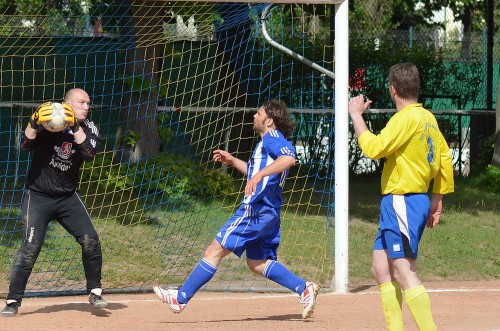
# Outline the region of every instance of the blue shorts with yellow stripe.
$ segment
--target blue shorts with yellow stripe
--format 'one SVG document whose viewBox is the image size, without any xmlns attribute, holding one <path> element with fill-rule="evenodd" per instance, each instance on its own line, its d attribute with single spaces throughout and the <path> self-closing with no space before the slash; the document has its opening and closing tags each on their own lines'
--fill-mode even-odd
<svg viewBox="0 0 500 331">
<path fill-rule="evenodd" d="M 374 250 L 387 250 L 389 258 L 402 258 L 406 257 L 416 259 L 418 254 L 418 246 L 424 231 L 430 211 L 430 201 L 428 195 L 423 192 L 418 194 L 414 194 L 396 195 L 390 194 L 383 196 L 380 205 L 380 212 L 379 229 L 374 244 Z"/>
</svg>

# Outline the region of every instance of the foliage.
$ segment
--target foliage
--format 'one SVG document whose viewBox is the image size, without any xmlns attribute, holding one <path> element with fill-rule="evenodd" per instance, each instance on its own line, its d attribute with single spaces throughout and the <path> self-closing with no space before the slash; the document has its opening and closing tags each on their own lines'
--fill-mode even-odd
<svg viewBox="0 0 500 331">
<path fill-rule="evenodd" d="M 143 77 L 139 76 L 135 76 L 131 77 L 128 77 L 122 80 L 126 86 L 127 85 L 132 93 L 141 93 L 149 91 L 152 87 L 151 82 Z M 159 78 L 158 95 L 160 100 L 165 100 L 167 96 L 169 80 L 163 77 Z M 168 49 L 174 54 L 171 56 L 180 56 L 180 53 L 174 53 L 172 49 Z"/>
<path fill-rule="evenodd" d="M 92 0 L 81 1 L 75 0 L 57 0 L 48 2 L 43 0 L 0 0 L 0 15 L 15 15 L 21 18 L 25 22 L 30 22 L 29 27 L 23 27 L 24 31 L 30 33 L 58 36 L 86 33 L 94 23 L 99 27 L 99 33 L 109 35 L 118 34 L 128 23 L 123 18 L 132 16 L 133 2 L 120 2 Z M 186 3 L 181 6 L 177 3 L 163 5 L 164 10 L 157 11 L 157 19 L 161 21 L 175 21 L 177 17 L 187 20 L 193 18 L 199 34 L 212 34 L 213 23 L 220 23 L 224 21 L 216 10 L 217 4 Z M 13 28 L 2 26 L 1 33 L 7 35 L 11 34 Z M 20 31 L 16 25 L 16 34 Z"/>
<path fill-rule="evenodd" d="M 491 162 L 494 150 L 494 136 L 488 138 L 484 138 L 478 142 L 478 152 L 473 161 L 474 162 L 473 173 L 478 175 L 483 173 L 484 171 L 488 169 Z"/>
<path fill-rule="evenodd" d="M 127 77 L 124 81 L 124 85 L 125 84 L 129 87 L 131 92 L 134 93 L 140 93 L 144 91 L 148 91 L 151 87 L 151 82 L 139 76 L 135 76 L 131 77 Z"/>
<path fill-rule="evenodd" d="M 349 1 L 349 25 L 354 29 L 363 29 L 368 33 L 382 31 L 395 28 L 394 24 L 391 20 L 393 6 L 392 2 L 386 1 L 382 1 L 372 2 L 371 6 L 366 5 L 366 1 L 357 0 Z"/>
<path fill-rule="evenodd" d="M 166 112 L 160 112 L 157 117 L 158 127 L 158 133 L 163 145 L 167 145 L 170 141 L 175 135 L 175 132 L 171 130 L 169 126 L 168 125 L 170 121 L 171 117 L 170 113 Z"/>
<path fill-rule="evenodd" d="M 467 106 L 473 105 L 479 96 L 480 90 L 476 87 L 481 84 L 483 77 L 480 62 L 460 62 L 446 61 L 436 52 L 432 44 L 419 43 L 410 45 L 397 39 L 388 38 L 384 39 L 366 39 L 357 31 L 353 31 L 353 38 L 356 42 L 350 43 L 352 81 L 362 82 L 359 87 L 351 90 L 355 93 L 362 93 L 373 101 L 372 105 L 373 109 L 393 109 L 394 105 L 388 92 L 388 86 L 387 82 L 389 69 L 393 64 L 411 60 L 419 68 L 421 80 L 420 101 L 428 108 L 433 109 L 435 100 L 448 99 L 454 102 L 457 109 L 463 109 Z M 362 172 L 357 163 L 362 159 L 362 154 L 357 145 L 352 144 L 350 166 L 351 171 L 356 173 L 373 171 L 377 173 L 381 171 L 383 162 L 367 164 L 368 169 Z M 439 119 L 443 134 L 449 142 L 458 141 L 458 125 L 451 121 L 452 117 L 444 117 Z M 369 126 L 373 132 L 378 133 L 385 125 L 388 119 L 386 115 L 373 114 L 366 118 Z M 358 77 L 360 73 L 364 73 L 365 77 Z"/>
<path fill-rule="evenodd" d="M 486 1 L 482 0 L 464 0 L 460 1 L 450 0 L 441 0 L 436 2 L 436 5 L 444 7 L 445 5 L 449 7 L 452 11 L 456 20 L 463 21 L 465 17 L 465 11 L 467 7 L 473 14 L 474 12 L 472 23 L 472 30 L 477 31 L 483 31 L 486 27 L 485 17 L 486 15 Z M 494 14 L 495 18 L 494 21 L 498 23 L 495 27 L 495 30 L 498 30 L 498 25 L 500 14 L 499 12 L 500 8 L 500 4 L 497 0 L 495 5 L 494 3 Z"/>
<path fill-rule="evenodd" d="M 27 16 L 40 15 L 40 16 L 53 14 L 57 12 L 61 15 L 65 16 L 82 14 L 87 6 L 91 5 L 91 1 L 67 0 L 50 2 L 51 6 L 46 0 L 0 0 L 0 11 L 5 15 L 16 15 Z"/>
<path fill-rule="evenodd" d="M 132 148 L 134 148 L 137 144 L 141 137 L 141 134 L 136 132 L 132 130 L 127 130 L 123 137 L 124 144 Z"/>
<path fill-rule="evenodd" d="M 350 141 L 349 166 L 350 172 L 354 174 L 378 174 L 382 173 L 384 163 L 383 160 L 372 160 L 367 158 L 360 149 L 356 138 L 352 138 Z M 370 130 L 375 134 L 379 134 L 381 130 L 385 127 L 390 115 L 386 114 L 371 114 L 370 116 L 366 116 L 366 122 Z M 354 128 L 349 129 L 354 137 Z"/>
<path fill-rule="evenodd" d="M 459 98 L 457 105 L 458 109 L 465 109 L 466 105 L 474 105 L 480 95 L 480 90 L 478 87 L 484 83 L 484 65 L 479 61 L 469 61 L 465 63 L 459 61 L 455 62 L 450 61 L 441 63 L 444 70 L 440 79 L 433 82 L 432 88 L 434 88 L 437 94 L 457 96 Z"/>
<path fill-rule="evenodd" d="M 451 0 L 422 0 L 417 2 L 413 0 L 376 0 L 368 2 L 360 0 L 354 0 L 349 2 L 350 10 L 350 25 L 355 28 L 363 29 L 369 33 L 374 30 L 379 32 L 389 29 L 401 29 L 406 30 L 410 27 L 420 27 L 433 26 L 438 27 L 444 24 L 435 22 L 431 18 L 444 8 L 450 8 L 456 21 L 464 21 L 467 9 L 473 13 L 471 22 L 473 31 L 481 31 L 485 29 L 485 0 L 465 0 L 461 1 Z M 496 1 L 494 13 L 496 23 L 500 15 L 500 3 Z M 495 28 L 498 31 L 498 22 Z"/>
<path fill-rule="evenodd" d="M 252 59 L 252 64 L 261 69 L 252 71 L 257 77 L 251 77 L 259 82 L 259 96 L 264 98 L 268 95 L 273 98 L 279 98 L 285 101 L 290 108 L 311 109 L 330 109 L 333 105 L 332 79 L 321 74 L 317 71 L 271 47 L 260 32 L 260 13 L 253 12 L 252 19 L 254 23 L 252 33 L 257 42 L 257 46 Z M 329 44 L 332 37 L 331 25 L 332 6 L 286 4 L 274 6 L 266 18 L 266 27 L 271 38 L 303 57 L 327 69 L 332 70 L 332 64 L 324 60 L 332 57 L 333 48 L 324 46 Z M 333 125 L 333 118 L 330 113 L 311 113 L 295 114 L 296 130 L 292 138 L 293 142 L 298 148 L 298 159 L 301 164 L 306 164 L 312 168 L 323 168 L 330 163 L 330 154 L 329 141 Z"/>
<path fill-rule="evenodd" d="M 481 64 L 477 62 L 463 63 L 448 61 L 444 61 L 440 54 L 435 52 L 434 45 L 420 44 L 410 45 L 399 40 L 387 39 L 365 39 L 363 35 L 354 32 L 354 42 L 350 44 L 351 64 L 350 72 L 363 68 L 366 70 L 366 87 L 363 92 L 373 101 L 373 108 L 394 108 L 388 92 L 387 80 L 389 69 L 393 64 L 408 61 L 415 63 L 420 72 L 422 101 L 426 107 L 430 107 L 433 97 L 448 96 L 460 99 L 456 107 L 463 107 L 468 103 L 472 104 L 479 96 L 480 90 L 476 88 L 483 80 L 481 68 Z"/>
<path fill-rule="evenodd" d="M 485 170 L 484 172 L 483 172 L 478 176 L 479 182 L 486 189 L 498 194 L 500 194 L 500 167 L 499 167 L 492 165 L 488 165 Z"/>
<path fill-rule="evenodd" d="M 359 41 L 350 45 L 351 61 L 351 72 L 363 67 L 366 71 L 366 87 L 364 93 L 373 101 L 372 108 L 393 108 L 393 104 L 388 92 L 387 79 L 390 67 L 396 63 L 411 61 L 415 63 L 420 70 L 421 78 L 422 94 L 426 94 L 438 81 L 442 80 L 446 73 L 440 60 L 435 58 L 433 52 L 429 52 L 428 48 L 421 46 L 416 46 L 411 48 L 406 45 L 393 40 L 382 40 L 377 47 L 372 40 L 365 41 Z"/>
<path fill-rule="evenodd" d="M 292 137 L 292 141 L 297 151 L 297 159 L 300 164 L 307 164 L 309 169 L 320 169 L 328 167 L 333 156 L 333 152 L 329 145 L 333 138 L 331 132 L 334 125 L 333 121 L 334 117 L 329 114 L 309 114 L 301 113 L 299 114 L 294 114 L 294 121 L 299 124 L 295 128 L 295 132 Z"/>
<path fill-rule="evenodd" d="M 133 190 L 142 195 L 152 192 L 162 191 L 172 199 L 186 201 L 192 197 L 205 197 L 233 193 L 232 181 L 231 177 L 224 174 L 218 169 L 208 169 L 198 164 L 193 160 L 185 156 L 173 154 L 161 154 L 135 163 L 133 167 L 129 167 L 125 164 L 112 164 L 112 153 L 102 153 L 96 157 L 92 163 L 84 163 L 81 180 L 93 183 L 107 191 Z M 92 171 L 93 165 L 99 165 L 102 171 Z M 144 183 L 149 183 L 145 187 Z"/>
<path fill-rule="evenodd" d="M 31 34 L 50 36 L 64 36 L 73 34 L 73 29 L 83 29 L 87 23 L 84 18 L 93 2 L 91 1 L 81 1 L 75 0 L 47 2 L 42 0 L 0 0 L 0 13 L 3 15 L 15 16 L 24 23 L 21 24 L 9 22 L 2 27 L 2 34 L 9 35 L 14 34 L 18 35 Z"/>
<path fill-rule="evenodd" d="M 290 107 L 305 108 L 323 108 L 328 101 L 327 107 L 331 107 L 331 100 L 328 100 L 328 94 L 332 92 L 328 87 L 333 86 L 333 80 L 322 75 L 313 69 L 271 47 L 260 32 L 260 14 L 253 13 L 252 19 L 253 23 L 252 37 L 256 39 L 257 43 L 252 62 L 260 69 L 253 72 L 257 75 L 261 95 L 270 95 L 284 100 Z M 332 48 L 326 47 L 330 42 L 332 32 L 330 28 L 331 7 L 323 8 L 323 13 L 316 10 L 322 6 L 303 6 L 295 5 L 281 5 L 280 9 L 274 7 L 266 18 L 266 27 L 271 38 L 303 57 L 326 68 L 331 70 L 331 63 L 324 63 L 325 59 L 332 58 Z M 275 84 L 278 80 L 281 84 Z"/>
</svg>

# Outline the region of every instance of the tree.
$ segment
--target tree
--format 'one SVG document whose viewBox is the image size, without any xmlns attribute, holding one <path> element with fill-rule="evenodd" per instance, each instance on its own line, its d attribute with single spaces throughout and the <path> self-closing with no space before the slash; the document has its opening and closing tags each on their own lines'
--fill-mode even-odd
<svg viewBox="0 0 500 331">
<path fill-rule="evenodd" d="M 500 167 L 500 82 L 497 86 L 496 107 L 496 130 L 494 147 L 494 151 L 492 160 L 492 164 L 496 166 Z"/>
<path fill-rule="evenodd" d="M 390 20 L 393 12 L 393 2 L 384 0 L 370 0 L 366 1 L 356 0 L 349 1 L 349 25 L 354 30 L 362 30 L 368 32 L 376 33 L 390 29 L 394 29 L 395 27 L 394 23 Z"/>
<path fill-rule="evenodd" d="M 115 155 L 115 160 L 128 161 L 126 160 L 136 161 L 141 158 L 146 158 L 156 155 L 160 148 L 160 137 L 158 131 L 158 120 L 157 107 L 160 99 L 166 96 L 160 94 L 161 87 L 160 80 L 161 70 L 160 61 L 166 53 L 173 50 L 171 44 L 174 40 L 166 36 L 163 25 L 167 21 L 175 21 L 176 15 L 186 18 L 194 17 L 198 31 L 210 32 L 213 21 L 217 19 L 213 5 L 201 5 L 197 3 L 187 3 L 182 6 L 171 5 L 163 1 L 148 1 L 146 5 L 136 6 L 132 0 L 117 0 L 115 7 L 115 12 L 110 13 L 109 20 L 117 20 L 118 30 L 124 41 L 131 45 L 125 50 L 125 83 L 123 87 L 123 98 L 121 103 L 120 120 L 121 126 L 118 130 L 117 135 L 119 145 L 117 149 L 120 153 Z M 109 23 L 106 17 L 103 21 L 104 26 Z M 133 114 L 132 118 L 137 120 L 130 120 L 130 114 Z"/>
<path fill-rule="evenodd" d="M 463 28 L 462 44 L 461 53 L 461 57 L 466 59 L 470 57 L 470 48 L 472 40 L 472 31 L 481 31 L 485 28 L 484 21 L 484 10 L 483 5 L 485 1 L 475 0 L 465 0 L 460 2 L 452 1 L 447 1 L 446 5 L 453 11 L 455 19 L 462 22 Z"/>
<path fill-rule="evenodd" d="M 158 13 L 154 2 L 147 6 L 133 6 L 129 0 L 122 0 L 118 9 L 128 15 L 121 15 L 124 19 L 120 22 L 121 32 L 129 41 L 131 45 L 125 52 L 125 83 L 123 87 L 123 98 L 121 102 L 120 117 L 121 126 L 118 128 L 117 137 L 118 146 L 117 150 L 122 151 L 119 155 L 115 154 L 115 160 L 128 161 L 136 161 L 142 158 L 146 158 L 156 155 L 159 150 L 160 142 L 157 125 L 158 88 L 158 60 L 162 51 L 161 47 L 162 43 L 157 43 L 158 40 L 164 40 L 162 18 L 150 19 L 163 13 Z"/>
<path fill-rule="evenodd" d="M 422 4 L 425 9 L 425 15 L 432 18 L 432 14 L 436 11 L 447 7 L 450 8 L 453 13 L 455 20 L 461 22 L 463 26 L 463 30 L 461 54 L 462 58 L 470 58 L 470 49 L 473 32 L 483 32 L 486 28 L 486 12 L 487 0 L 463 0 L 459 1 L 453 0 L 422 0 L 418 3 Z M 496 1 L 494 13 L 494 21 L 497 22 L 494 30 L 498 32 L 500 19 L 500 1 Z M 414 2 L 407 0 L 402 0 L 402 2 Z"/>
<path fill-rule="evenodd" d="M 362 31 L 363 38 L 372 35 L 375 39 L 387 31 L 394 30 L 401 30 L 406 31 L 412 28 L 444 27 L 444 23 L 438 22 L 432 20 L 436 13 L 445 8 L 450 8 L 454 15 L 455 20 L 463 23 L 463 32 L 461 50 L 461 58 L 469 58 L 473 31 L 482 31 L 485 27 L 484 19 L 485 15 L 484 0 L 465 0 L 461 1 L 449 0 L 421 0 L 417 2 L 413 0 L 370 0 L 366 1 L 354 0 L 350 2 L 350 26 L 355 30 Z"/>
<path fill-rule="evenodd" d="M 160 1 L 149 1 L 143 5 L 138 5 L 130 0 L 104 1 L 90 0 L 0 0 L 0 14 L 18 16 L 24 22 L 29 22 L 29 28 L 22 28 L 37 36 L 71 36 L 75 29 L 89 29 L 89 21 L 94 20 L 99 23 L 99 33 L 117 36 L 123 44 L 124 70 L 123 87 L 115 89 L 123 91 L 120 101 L 120 124 L 117 131 L 117 148 L 121 153 L 115 157 L 121 161 L 136 161 L 141 158 L 147 158 L 158 153 L 160 148 L 160 140 L 158 131 L 157 112 L 159 99 L 166 97 L 160 94 L 161 87 L 160 80 L 161 71 L 160 60 L 171 47 L 173 40 L 166 37 L 163 24 L 167 21 L 183 15 L 185 19 L 195 17 L 198 32 L 210 33 L 213 23 L 217 18 L 213 4 L 187 3 L 182 5 Z M 1 33 L 8 35 L 13 33 L 11 26 L 1 28 Z"/>
</svg>

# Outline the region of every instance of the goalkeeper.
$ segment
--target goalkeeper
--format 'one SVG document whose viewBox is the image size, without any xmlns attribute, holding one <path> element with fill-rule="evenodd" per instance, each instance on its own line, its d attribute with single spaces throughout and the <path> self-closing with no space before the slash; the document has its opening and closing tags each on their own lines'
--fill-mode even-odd
<svg viewBox="0 0 500 331">
<path fill-rule="evenodd" d="M 369 131 L 362 115 L 372 101 L 365 101 L 363 94 L 352 98 L 349 103 L 349 111 L 360 147 L 367 156 L 374 159 L 386 158 L 382 175 L 382 199 L 380 205 L 379 229 L 375 239 L 372 255 L 372 273 L 379 286 L 387 327 L 391 331 L 403 331 L 402 306 L 402 293 L 404 293 L 405 301 L 420 331 L 431 331 L 436 330 L 431 311 L 429 295 L 417 275 L 416 264 L 419 243 L 426 225 L 431 229 L 438 224 L 442 208 L 442 195 L 453 192 L 454 183 L 451 153 L 433 114 L 418 104 L 419 74 L 417 67 L 411 62 L 395 64 L 389 71 L 389 92 L 397 110 L 380 133 L 376 135 Z M 432 195 L 430 199 L 427 193 L 433 179 Z"/>
<path fill-rule="evenodd" d="M 98 131 L 94 123 L 87 119 L 90 101 L 88 94 L 83 89 L 75 88 L 68 91 L 65 96 L 64 109 L 69 128 L 60 132 L 50 132 L 44 129 L 41 123 L 51 120 L 52 108 L 50 101 L 38 107 L 29 120 L 29 124 L 25 130 L 21 147 L 25 150 L 34 151 L 27 177 L 22 205 L 23 241 L 15 257 L 5 306 L 1 313 L 5 317 L 15 316 L 22 302 L 28 280 L 43 244 L 48 225 L 51 220 L 56 220 L 72 235 L 81 246 L 83 263 L 90 303 L 99 308 L 107 307 L 107 302 L 102 298 L 101 281 L 102 256 L 99 238 L 77 189 L 80 168 L 84 161 L 91 159 L 95 156 L 98 140 Z"/>
<path fill-rule="evenodd" d="M 280 211 L 283 200 L 282 195 L 283 186 L 289 169 L 295 162 L 295 151 L 291 143 L 286 138 L 291 134 L 293 126 L 286 105 L 279 101 L 273 100 L 263 104 L 254 116 L 253 128 L 261 137 L 248 163 L 234 157 L 225 151 L 215 149 L 213 159 L 232 166 L 249 178 L 245 188 L 245 196 L 239 209 L 220 229 L 211 243 L 205 251 L 204 256 L 179 290 L 170 289 L 154 286 L 155 293 L 163 302 L 167 303 L 173 312 L 180 313 L 197 291 L 213 277 L 221 260 L 232 252 L 239 257 L 245 252 L 247 264 L 250 270 L 271 280 L 297 293 L 302 305 L 302 319 L 308 318 L 313 312 L 319 287 L 315 283 L 307 282 L 291 272 L 277 260 L 277 252 L 280 240 Z"/>
</svg>

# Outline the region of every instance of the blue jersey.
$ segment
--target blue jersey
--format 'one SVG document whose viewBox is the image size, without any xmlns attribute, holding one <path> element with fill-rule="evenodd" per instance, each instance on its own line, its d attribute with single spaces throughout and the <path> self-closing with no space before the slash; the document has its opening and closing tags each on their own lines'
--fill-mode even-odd
<svg viewBox="0 0 500 331">
<path fill-rule="evenodd" d="M 272 130 L 265 134 L 254 150 L 251 158 L 247 164 L 247 172 L 248 180 L 252 178 L 257 172 L 274 162 L 274 160 L 283 155 L 295 157 L 295 151 L 291 142 L 287 140 L 279 130 Z M 279 209 L 283 202 L 282 195 L 282 191 L 286 177 L 290 171 L 286 170 L 281 173 L 272 175 L 265 177 L 259 182 L 253 195 L 244 197 L 243 204 L 252 204 L 256 203 Z"/>
<path fill-rule="evenodd" d="M 265 177 L 257 184 L 255 194 L 245 197 L 240 207 L 230 219 L 220 228 L 215 238 L 222 246 L 238 256 L 242 255 L 246 251 L 247 258 L 256 260 L 277 259 L 277 251 L 280 239 L 280 209 L 283 201 L 282 194 L 283 185 L 288 174 L 288 169 L 283 172 Z M 281 132 L 274 130 L 268 132 L 258 144 L 255 149 L 250 160 L 247 164 L 247 176 L 250 180 L 258 171 L 271 164 L 274 160 L 283 155 L 295 157 L 295 151 L 291 143 L 285 139 Z"/>
</svg>

